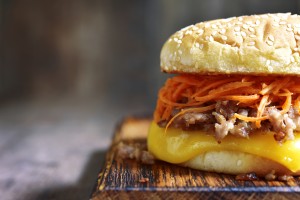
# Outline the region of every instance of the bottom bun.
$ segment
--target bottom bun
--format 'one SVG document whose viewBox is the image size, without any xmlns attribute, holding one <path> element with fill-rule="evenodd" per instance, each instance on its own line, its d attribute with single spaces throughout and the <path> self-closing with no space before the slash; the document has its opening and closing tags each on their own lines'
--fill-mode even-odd
<svg viewBox="0 0 300 200">
<path fill-rule="evenodd" d="M 235 175 L 239 174 L 250 173 L 255 173 L 259 176 L 265 176 L 273 171 L 278 175 L 300 175 L 300 172 L 292 172 L 282 165 L 271 160 L 250 154 L 241 152 L 225 151 L 211 151 L 199 155 L 188 161 L 182 164 L 182 166 L 205 171 L 222 173 Z"/>
</svg>

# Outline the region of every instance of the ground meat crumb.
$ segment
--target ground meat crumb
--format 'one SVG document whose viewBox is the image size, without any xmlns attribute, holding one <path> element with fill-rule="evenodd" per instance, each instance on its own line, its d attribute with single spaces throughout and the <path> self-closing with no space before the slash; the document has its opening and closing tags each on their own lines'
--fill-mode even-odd
<svg viewBox="0 0 300 200">
<path fill-rule="evenodd" d="M 142 150 L 141 161 L 142 163 L 147 164 L 153 164 L 155 163 L 155 159 L 153 155 L 149 152 L 144 150 L 143 152 Z"/>
<path fill-rule="evenodd" d="M 258 175 L 257 177 L 256 173 L 252 172 L 253 173 L 240 174 L 235 177 L 236 180 L 241 181 L 250 181 L 259 180 Z"/>
<path fill-rule="evenodd" d="M 226 119 L 224 116 L 216 112 L 213 112 L 212 115 L 214 115 L 218 123 L 215 124 L 215 136 L 217 141 L 220 142 L 234 127 L 235 120 L 234 118 L 227 120 Z"/>
<path fill-rule="evenodd" d="M 118 144 L 117 149 L 117 158 L 124 159 L 135 159 L 138 161 L 139 161 L 144 164 L 153 164 L 155 163 L 155 159 L 153 155 L 149 152 L 147 150 L 146 145 L 143 145 L 139 143 L 127 144 L 125 144 L 122 142 Z"/>
<path fill-rule="evenodd" d="M 145 183 L 149 182 L 149 178 L 148 178 L 143 177 L 139 179 L 140 184 L 141 183 Z"/>
<path fill-rule="evenodd" d="M 276 179 L 277 177 L 275 173 L 275 170 L 272 170 L 270 173 L 265 176 L 265 180 L 270 181 L 272 181 Z"/>
<path fill-rule="evenodd" d="M 281 181 L 290 181 L 294 179 L 293 176 L 287 175 L 281 175 L 283 176 L 278 176 L 278 180 Z"/>
</svg>

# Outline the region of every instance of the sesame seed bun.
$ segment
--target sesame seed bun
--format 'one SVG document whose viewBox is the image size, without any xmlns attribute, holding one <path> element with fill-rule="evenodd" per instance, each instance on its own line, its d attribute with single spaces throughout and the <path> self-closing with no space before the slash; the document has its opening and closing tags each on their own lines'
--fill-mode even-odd
<svg viewBox="0 0 300 200">
<path fill-rule="evenodd" d="M 218 74 L 238 74 L 261 75 L 300 75 L 300 59 L 299 55 L 300 47 L 300 16 L 288 13 L 280 14 L 270 14 L 246 16 L 236 17 L 203 22 L 186 27 L 172 35 L 164 45 L 161 52 L 161 70 L 168 73 Z"/>
<path fill-rule="evenodd" d="M 300 172 L 292 172 L 288 169 L 282 165 L 274 161 L 264 158 L 250 154 L 242 152 L 226 151 L 209 151 L 195 157 L 188 161 L 182 164 L 183 166 L 199 170 L 237 175 L 235 174 L 253 173 L 253 172 L 262 177 L 265 176 L 273 171 L 278 175 L 300 175 Z"/>
</svg>

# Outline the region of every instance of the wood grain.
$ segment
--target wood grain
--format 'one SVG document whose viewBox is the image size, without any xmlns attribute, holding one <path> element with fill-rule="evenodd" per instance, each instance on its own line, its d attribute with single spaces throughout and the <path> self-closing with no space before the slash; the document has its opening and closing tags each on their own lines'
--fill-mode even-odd
<svg viewBox="0 0 300 200">
<path fill-rule="evenodd" d="M 105 165 L 99 174 L 97 184 L 91 198 L 92 200 L 113 199 L 207 199 L 249 199 L 253 200 L 270 199 L 300 199 L 300 178 L 297 177 L 292 180 L 287 182 L 259 180 L 255 181 L 237 181 L 234 176 L 222 174 L 204 172 L 173 165 L 160 161 L 152 165 L 143 164 L 135 160 L 125 159 L 119 159 L 117 155 L 117 145 L 121 142 L 129 144 L 136 144 L 145 145 L 146 141 L 147 128 L 149 124 L 149 120 L 143 119 L 133 119 L 131 118 L 124 121 L 117 129 L 112 145 L 107 154 Z M 134 139 L 133 135 L 136 135 L 138 139 Z M 127 133 L 129 129 L 131 133 Z"/>
</svg>

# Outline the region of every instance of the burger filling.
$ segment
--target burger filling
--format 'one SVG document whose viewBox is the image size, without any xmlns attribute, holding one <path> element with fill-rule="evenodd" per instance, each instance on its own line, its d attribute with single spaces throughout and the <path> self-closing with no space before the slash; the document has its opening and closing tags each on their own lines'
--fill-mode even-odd
<svg viewBox="0 0 300 200">
<path fill-rule="evenodd" d="M 185 130 L 202 130 L 213 133 L 218 143 L 229 134 L 241 137 L 249 137 L 254 132 L 261 132 L 270 131 L 274 132 L 274 140 L 281 142 L 294 139 L 294 130 L 300 131 L 300 79 L 291 76 L 283 77 L 273 76 L 269 77 L 253 76 L 232 76 L 222 75 L 208 76 L 180 75 L 167 80 L 165 85 L 159 92 L 159 96 L 156 109 L 154 115 L 155 122 L 166 130 L 169 127 L 179 128 Z"/>
</svg>

